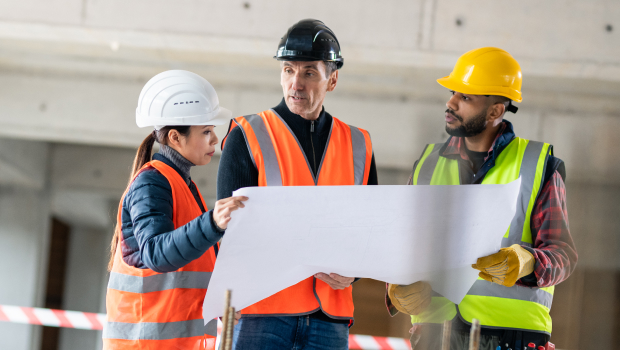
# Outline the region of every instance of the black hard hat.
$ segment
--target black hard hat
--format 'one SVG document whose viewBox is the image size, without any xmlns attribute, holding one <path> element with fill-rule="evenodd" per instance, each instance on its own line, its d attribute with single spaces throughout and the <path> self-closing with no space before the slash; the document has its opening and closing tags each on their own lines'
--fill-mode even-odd
<svg viewBox="0 0 620 350">
<path fill-rule="evenodd" d="M 343 65 L 343 59 L 341 55 L 339 43 L 333 31 L 329 28 L 321 21 L 313 19 L 303 19 L 289 28 L 285 36 L 281 38 L 275 58 L 282 61 L 331 61 L 335 62 L 339 70 Z"/>
</svg>

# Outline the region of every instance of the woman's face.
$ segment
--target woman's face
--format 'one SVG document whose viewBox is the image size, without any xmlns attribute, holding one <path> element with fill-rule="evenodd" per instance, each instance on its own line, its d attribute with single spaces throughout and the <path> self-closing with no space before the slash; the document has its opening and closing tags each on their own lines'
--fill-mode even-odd
<svg viewBox="0 0 620 350">
<path fill-rule="evenodd" d="M 189 161 L 198 166 L 208 164 L 215 152 L 215 146 L 218 142 L 218 138 L 214 132 L 214 126 L 208 125 L 203 126 L 191 126 L 189 134 L 185 136 L 181 135 L 175 130 L 171 130 L 169 133 L 169 145 L 173 148 Z"/>
</svg>

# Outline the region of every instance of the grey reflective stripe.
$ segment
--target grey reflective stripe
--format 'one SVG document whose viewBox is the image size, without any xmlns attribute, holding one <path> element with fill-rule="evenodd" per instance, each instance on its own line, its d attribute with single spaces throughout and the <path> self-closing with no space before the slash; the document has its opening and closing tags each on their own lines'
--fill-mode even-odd
<svg viewBox="0 0 620 350">
<path fill-rule="evenodd" d="M 494 297 L 509 299 L 528 301 L 540 304 L 550 309 L 552 304 L 553 296 L 551 293 L 539 288 L 533 288 L 518 286 L 516 285 L 512 287 L 506 287 L 483 280 L 477 280 L 470 289 L 467 294 L 470 295 Z"/>
<path fill-rule="evenodd" d="M 109 281 L 108 288 L 125 292 L 138 293 L 145 293 L 161 291 L 179 288 L 186 288 L 207 289 L 211 276 L 212 272 L 180 271 L 174 272 L 164 273 L 146 277 L 127 275 L 114 272 L 111 272 Z"/>
<path fill-rule="evenodd" d="M 426 146 L 429 147 L 434 146 L 434 148 L 421 165 L 419 163 L 418 166 L 421 166 L 418 176 L 417 185 L 430 185 L 432 177 L 434 173 L 437 163 L 439 159 L 439 152 L 441 148 L 441 144 L 430 144 Z"/>
<path fill-rule="evenodd" d="M 241 124 L 235 119 L 232 120 L 237 124 L 243 135 L 246 142 L 246 147 L 248 148 L 248 152 L 253 163 L 254 167 L 258 169 L 254 157 L 253 153 L 248 141 L 246 133 Z"/>
<path fill-rule="evenodd" d="M 216 337 L 217 335 L 217 319 L 212 319 L 212 320 L 208 322 L 205 326 L 205 328 L 204 333 L 208 335 Z"/>
<path fill-rule="evenodd" d="M 366 163 L 366 141 L 363 133 L 356 127 L 350 125 L 351 135 L 353 156 L 354 172 L 354 185 L 363 185 L 364 175 Z"/>
<path fill-rule="evenodd" d="M 527 244 L 522 242 L 523 228 L 526 217 L 531 196 L 533 190 L 540 191 L 540 186 L 534 189 L 537 166 L 540 156 L 544 146 L 543 142 L 529 141 L 526 147 L 520 169 L 521 184 L 520 191 L 518 196 L 516 213 L 512 220 L 508 237 L 502 238 L 502 247 L 508 247 L 514 244 Z"/>
<path fill-rule="evenodd" d="M 153 322 L 132 323 L 116 322 L 106 322 L 103 333 L 103 339 L 143 340 L 161 340 L 204 336 L 205 327 L 203 318 L 195 320 L 157 323 Z"/>
<path fill-rule="evenodd" d="M 282 186 L 282 179 L 279 164 L 271 138 L 262 117 L 256 114 L 243 117 L 251 126 L 261 149 L 265 171 L 265 175 L 268 186 Z"/>
</svg>

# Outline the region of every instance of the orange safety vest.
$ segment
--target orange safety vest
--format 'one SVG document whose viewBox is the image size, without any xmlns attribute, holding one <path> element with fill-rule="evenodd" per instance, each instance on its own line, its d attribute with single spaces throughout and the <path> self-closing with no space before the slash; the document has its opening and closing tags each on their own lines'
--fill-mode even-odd
<svg viewBox="0 0 620 350">
<path fill-rule="evenodd" d="M 202 314 L 202 306 L 216 258 L 213 246 L 199 258 L 174 272 L 158 273 L 148 269 L 135 268 L 126 264 L 122 258 L 123 241 L 121 236 L 115 255 L 106 296 L 107 320 L 103 335 L 104 349 L 168 350 L 173 349 L 215 349 L 217 323 L 214 319 L 205 326 Z M 148 168 L 155 168 L 167 179 L 171 186 L 173 201 L 173 220 L 175 229 L 184 225 L 203 214 L 186 183 L 174 169 L 162 162 L 156 160 L 145 164 L 139 173 Z M 119 205 L 118 222 L 120 228 L 123 199 L 129 190 L 129 185 Z M 206 205 L 200 195 L 205 210 Z"/>
<path fill-rule="evenodd" d="M 334 118 L 323 158 L 318 169 L 318 176 L 314 176 L 307 159 L 296 137 L 282 118 L 273 109 L 261 113 L 235 118 L 229 129 L 229 133 L 236 127 L 241 128 L 259 176 L 258 186 L 318 186 L 341 185 L 362 185 L 367 184 L 372 156 L 372 147 L 370 137 L 367 131 L 346 124 Z M 243 315 L 284 315 L 291 316 L 309 314 L 321 309 L 332 318 L 341 319 L 352 319 L 354 308 L 352 297 L 352 285 L 342 290 L 333 290 L 326 282 L 310 277 L 242 310 Z M 222 143 L 222 149 L 225 144 L 225 138 Z"/>
</svg>

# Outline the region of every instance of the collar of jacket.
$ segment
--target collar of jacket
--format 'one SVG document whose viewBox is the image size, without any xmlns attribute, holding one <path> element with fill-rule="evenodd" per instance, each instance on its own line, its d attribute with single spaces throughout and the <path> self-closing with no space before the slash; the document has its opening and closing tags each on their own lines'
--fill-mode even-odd
<svg viewBox="0 0 620 350">
<path fill-rule="evenodd" d="M 275 107 L 273 109 L 276 113 L 282 117 L 294 133 L 300 133 L 307 132 L 310 128 L 312 122 L 290 111 L 290 110 L 286 104 L 284 97 L 279 104 Z M 321 112 L 316 122 L 315 127 L 316 132 L 320 132 L 331 127 L 331 122 L 332 118 L 330 114 L 326 112 L 323 106 Z"/>
<path fill-rule="evenodd" d="M 490 162 L 491 167 L 495 165 L 495 160 L 503 150 L 516 136 L 513 129 L 512 123 L 507 120 L 502 121 L 505 125 L 502 134 L 497 136 L 489 151 L 490 152 L 490 156 L 485 163 Z M 454 136 L 450 136 L 446 142 L 443 145 L 439 152 L 440 156 L 451 159 L 457 159 L 461 158 L 458 153 L 445 155 L 444 153 L 451 141 Z"/>
<path fill-rule="evenodd" d="M 186 175 L 169 159 L 160 153 L 155 153 L 152 158 L 154 160 L 158 160 L 173 168 L 185 181 L 189 186 L 191 179 L 191 177 L 186 177 Z"/>
</svg>

